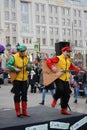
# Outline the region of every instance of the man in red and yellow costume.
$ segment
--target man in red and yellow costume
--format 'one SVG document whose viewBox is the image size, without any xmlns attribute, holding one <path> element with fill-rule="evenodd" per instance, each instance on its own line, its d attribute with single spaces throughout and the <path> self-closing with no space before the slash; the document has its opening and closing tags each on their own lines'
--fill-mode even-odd
<svg viewBox="0 0 87 130">
<path fill-rule="evenodd" d="M 55 73 L 57 72 L 57 67 L 63 70 L 64 72 L 59 78 L 55 80 L 56 88 L 53 101 L 51 105 L 53 106 L 51 107 L 55 107 L 58 99 L 61 98 L 61 114 L 71 115 L 69 114 L 71 114 L 68 110 L 67 112 L 67 108 L 70 97 L 71 92 L 69 83 L 70 81 L 70 70 L 76 71 L 75 72 L 75 74 L 78 74 L 79 70 L 79 68 L 72 63 L 70 59 L 70 54 L 71 50 L 70 46 L 67 46 L 61 49 L 62 53 L 61 55 L 51 58 L 48 58 L 46 61 L 47 64 L 50 69 Z"/>
</svg>

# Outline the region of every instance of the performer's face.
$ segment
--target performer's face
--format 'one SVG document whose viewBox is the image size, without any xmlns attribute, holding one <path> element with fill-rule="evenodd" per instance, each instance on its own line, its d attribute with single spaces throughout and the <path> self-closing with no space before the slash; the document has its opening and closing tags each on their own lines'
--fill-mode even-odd
<svg viewBox="0 0 87 130">
<path fill-rule="evenodd" d="M 64 54 L 66 58 L 70 58 L 70 51 L 67 51 L 67 50 L 62 53 Z"/>
<path fill-rule="evenodd" d="M 21 57 L 24 57 L 25 55 L 25 51 L 20 51 L 19 53 Z"/>
</svg>

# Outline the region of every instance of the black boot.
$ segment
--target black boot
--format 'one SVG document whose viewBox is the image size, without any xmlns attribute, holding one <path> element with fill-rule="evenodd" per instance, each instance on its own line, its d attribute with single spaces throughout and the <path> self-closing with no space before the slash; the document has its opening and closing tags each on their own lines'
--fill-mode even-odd
<svg viewBox="0 0 87 130">
<path fill-rule="evenodd" d="M 74 103 L 77 103 L 77 99 L 75 99 Z"/>
<path fill-rule="evenodd" d="M 44 105 L 44 99 L 41 103 L 38 104 L 43 105 Z"/>
</svg>

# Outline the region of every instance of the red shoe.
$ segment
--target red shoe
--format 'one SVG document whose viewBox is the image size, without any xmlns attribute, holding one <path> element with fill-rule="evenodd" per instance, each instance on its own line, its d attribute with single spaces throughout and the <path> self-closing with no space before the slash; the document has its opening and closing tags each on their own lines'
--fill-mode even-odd
<svg viewBox="0 0 87 130">
<path fill-rule="evenodd" d="M 27 102 L 26 101 L 22 101 L 22 114 L 25 116 L 30 117 L 30 114 L 28 114 L 27 109 Z"/>
<path fill-rule="evenodd" d="M 52 102 L 51 106 L 54 108 L 56 106 L 57 100 L 54 99 Z"/>
<path fill-rule="evenodd" d="M 20 108 L 20 102 L 15 102 L 14 104 L 16 112 L 16 116 L 19 117 L 23 114 L 21 113 Z"/>
<path fill-rule="evenodd" d="M 72 114 L 66 110 L 68 109 L 66 109 L 66 108 L 62 108 L 61 110 L 61 114 L 70 115 Z"/>
</svg>

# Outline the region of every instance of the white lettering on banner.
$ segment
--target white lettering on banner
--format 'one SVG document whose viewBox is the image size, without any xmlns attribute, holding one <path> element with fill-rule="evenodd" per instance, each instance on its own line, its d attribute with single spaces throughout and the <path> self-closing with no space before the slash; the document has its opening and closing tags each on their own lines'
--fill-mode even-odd
<svg viewBox="0 0 87 130">
<path fill-rule="evenodd" d="M 82 126 L 87 123 L 87 116 L 85 116 L 85 117 L 77 122 L 71 126 L 70 127 L 70 123 L 59 122 L 55 121 L 50 121 L 50 128 L 55 129 L 60 129 L 64 130 L 65 129 L 66 130 L 70 128 L 70 130 L 76 130 Z M 48 130 L 48 124 L 41 124 L 43 125 L 38 125 L 27 127 L 26 126 L 25 130 Z"/>
<path fill-rule="evenodd" d="M 82 126 L 87 123 L 87 116 L 85 117 L 71 126 L 70 129 L 71 130 L 76 130 Z"/>
<path fill-rule="evenodd" d="M 48 130 L 48 124 L 44 124 L 43 125 L 39 125 L 31 126 L 24 129 L 26 130 Z"/>
<path fill-rule="evenodd" d="M 50 128 L 63 129 L 69 129 L 69 127 L 70 123 L 65 123 L 52 121 L 50 123 Z"/>
</svg>

